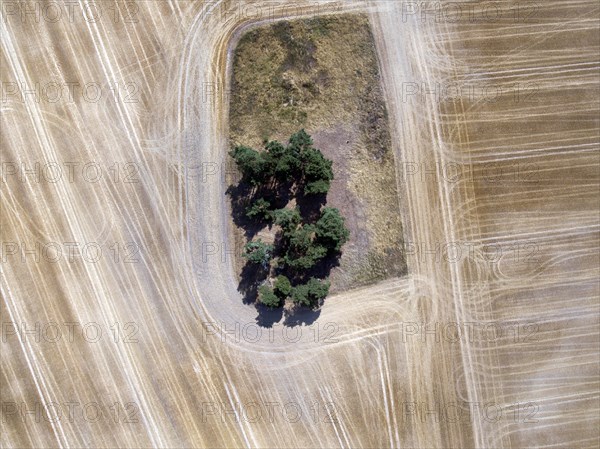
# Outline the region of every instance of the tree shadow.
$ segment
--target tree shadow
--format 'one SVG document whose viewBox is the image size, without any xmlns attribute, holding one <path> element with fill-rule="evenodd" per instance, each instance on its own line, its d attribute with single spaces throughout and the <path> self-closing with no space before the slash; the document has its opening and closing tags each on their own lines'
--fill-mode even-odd
<svg viewBox="0 0 600 449">
<path fill-rule="evenodd" d="M 317 262 L 314 266 L 309 269 L 293 271 L 289 276 L 290 280 L 295 284 L 305 283 L 312 277 L 319 279 L 327 279 L 329 276 L 332 269 L 339 266 L 341 253 L 338 252 L 330 254 Z"/>
<path fill-rule="evenodd" d="M 284 182 L 275 182 L 259 190 L 256 194 L 256 198 L 262 197 L 269 201 L 270 205 L 270 210 L 280 209 L 285 207 L 291 199 L 293 195 L 292 190 L 292 184 L 289 180 Z"/>
<path fill-rule="evenodd" d="M 329 278 L 330 273 L 332 269 L 340 265 L 340 259 L 341 255 L 339 252 L 335 252 L 326 256 L 326 257 L 322 259 L 313 267 L 307 271 L 307 278 L 316 277 L 314 278 L 324 279 Z"/>
<path fill-rule="evenodd" d="M 315 194 L 305 195 L 299 192 L 296 197 L 296 201 L 300 214 L 303 218 L 303 221 L 307 223 L 315 223 L 320 217 L 322 207 L 326 202 L 326 194 Z"/>
<path fill-rule="evenodd" d="M 230 198 L 232 219 L 236 226 L 243 229 L 246 238 L 251 239 L 266 225 L 246 216 L 246 209 L 251 202 L 251 199 L 254 194 L 255 188 L 248 183 L 240 180 L 240 183 L 236 185 L 231 185 L 227 188 L 226 193 Z"/>
<path fill-rule="evenodd" d="M 286 310 L 283 325 L 289 327 L 293 327 L 301 325 L 310 325 L 314 323 L 319 317 L 321 313 L 321 308 L 313 309 L 308 307 L 302 306 L 296 306 L 290 310 Z"/>
<path fill-rule="evenodd" d="M 318 319 L 321 313 L 321 308 L 316 308 L 316 309 L 304 306 L 295 306 L 291 309 L 284 309 L 284 307 L 271 308 L 257 302 L 256 307 L 258 314 L 256 317 L 256 322 L 259 327 L 271 328 L 275 323 L 279 323 L 283 317 L 284 319 L 282 324 L 287 327 L 294 327 L 302 325 L 311 325 Z"/>
<path fill-rule="evenodd" d="M 274 324 L 280 321 L 283 315 L 284 310 L 283 307 L 271 308 L 257 302 L 256 305 L 256 309 L 258 313 L 256 320 L 257 325 L 261 327 L 271 328 Z"/>
<path fill-rule="evenodd" d="M 243 304 L 249 304 L 256 303 L 258 295 L 258 287 L 263 280 L 268 276 L 268 271 L 256 264 L 249 262 L 247 262 L 244 266 L 240 275 L 240 281 L 238 285 L 238 290 L 243 296 Z"/>
<path fill-rule="evenodd" d="M 269 210 L 274 210 L 284 208 L 289 202 L 293 196 L 292 189 L 292 182 L 290 181 L 275 183 L 258 188 L 243 180 L 236 185 L 230 185 L 225 192 L 230 197 L 232 218 L 235 225 L 243 229 L 245 237 L 249 240 L 255 237 L 257 233 L 267 226 L 271 226 L 270 220 L 266 219 L 251 218 L 246 215 L 247 208 L 260 198 L 263 198 L 270 203 Z"/>
<path fill-rule="evenodd" d="M 281 230 L 280 230 L 275 233 L 274 238 L 273 247 L 274 245 L 273 257 L 282 260 L 286 253 L 288 247 L 288 243 L 286 238 Z M 275 275 L 284 274 L 283 270 L 281 266 L 274 269 Z"/>
</svg>

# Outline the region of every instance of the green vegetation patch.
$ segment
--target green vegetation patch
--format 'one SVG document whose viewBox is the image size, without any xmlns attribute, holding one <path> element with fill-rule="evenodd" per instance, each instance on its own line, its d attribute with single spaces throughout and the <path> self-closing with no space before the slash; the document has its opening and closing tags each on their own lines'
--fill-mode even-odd
<svg viewBox="0 0 600 449">
<path fill-rule="evenodd" d="M 289 299 L 296 305 L 318 308 L 329 292 L 330 283 L 325 280 L 349 237 L 349 232 L 344 225 L 345 220 L 338 209 L 324 206 L 326 197 L 333 177 L 332 162 L 324 157 L 320 150 L 314 148 L 312 138 L 302 129 L 291 136 L 287 145 L 272 141 L 266 143 L 262 152 L 246 146 L 237 146 L 230 153 L 242 175 L 240 183 L 230 189 L 235 217 L 245 217 L 244 226 L 250 234 L 262 226 L 276 227 L 274 244 L 264 243 L 261 238 L 251 240 L 245 244 L 242 256 L 247 259 L 246 279 L 241 280 L 248 294 L 253 295 L 255 289 L 258 302 L 272 308 L 279 307 Z"/>
</svg>

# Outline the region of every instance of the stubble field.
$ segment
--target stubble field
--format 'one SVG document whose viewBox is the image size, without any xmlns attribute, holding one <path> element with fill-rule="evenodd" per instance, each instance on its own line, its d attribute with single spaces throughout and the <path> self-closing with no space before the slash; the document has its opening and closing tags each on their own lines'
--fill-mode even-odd
<svg viewBox="0 0 600 449">
<path fill-rule="evenodd" d="M 498 3 L 499 16 L 485 3 L 471 3 L 471 13 L 436 15 L 418 8 L 442 6 L 433 2 L 238 2 L 148 1 L 85 3 L 1 2 L 2 178 L 0 223 L 2 228 L 1 446 L 6 447 L 477 447 L 598 447 L 599 158 L 598 153 L 598 5 L 594 2 Z M 227 95 L 234 47 L 247 27 L 279 20 L 356 12 L 367 14 L 374 36 L 389 117 L 409 275 L 332 296 L 310 325 L 258 327 L 255 310 L 241 303 L 231 260 L 223 167 L 229 142 Z"/>
</svg>

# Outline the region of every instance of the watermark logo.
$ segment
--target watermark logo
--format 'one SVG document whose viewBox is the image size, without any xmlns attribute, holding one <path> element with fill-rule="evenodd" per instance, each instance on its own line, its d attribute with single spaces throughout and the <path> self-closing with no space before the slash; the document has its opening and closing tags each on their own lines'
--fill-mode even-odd
<svg viewBox="0 0 600 449">
<path fill-rule="evenodd" d="M 541 6 L 537 3 L 528 1 L 514 2 L 484 1 L 441 2 L 423 1 L 401 1 L 394 4 L 397 11 L 400 15 L 402 23 L 406 23 L 410 21 L 418 21 L 422 23 L 458 23 L 462 24 L 509 23 L 537 23 Z"/>
<path fill-rule="evenodd" d="M 234 22 L 260 21 L 263 22 L 273 22 L 277 21 L 279 17 L 294 16 L 301 16 L 307 18 L 317 17 L 327 13 L 330 14 L 343 11 L 341 5 L 335 4 L 324 4 L 318 1 L 306 2 L 301 5 L 287 4 L 284 2 L 262 2 L 250 3 L 243 0 L 233 0 L 228 2 L 224 2 L 217 0 L 210 0 L 203 3 L 201 15 L 205 17 L 212 17 L 216 19 L 221 23 Z"/>
<path fill-rule="evenodd" d="M 38 322 L 30 323 L 9 321 L 2 323 L 1 336 L 2 342 L 6 343 L 14 339 L 25 340 L 29 339 L 38 342 L 55 344 L 61 342 L 71 343 L 76 342 L 98 343 L 102 340 L 112 341 L 116 343 L 138 343 L 137 335 L 139 331 L 138 323 L 131 322 L 122 323 L 116 322 L 107 326 L 96 322 Z"/>
<path fill-rule="evenodd" d="M 28 83 L 22 81 L 18 82 L 8 82 L 2 81 L 0 85 L 0 103 L 16 102 L 23 104 L 30 101 L 38 104 L 42 103 L 57 104 L 55 103 L 73 104 L 80 101 L 86 103 L 98 103 L 102 100 L 128 104 L 140 102 L 139 94 L 140 89 L 136 82 L 116 82 L 107 84 L 95 82 L 80 83 L 76 81 L 72 82 L 60 82 L 56 81 Z"/>
<path fill-rule="evenodd" d="M 296 423 L 302 420 L 309 420 L 315 423 L 337 423 L 336 407 L 334 402 L 313 402 L 307 406 L 294 401 L 286 402 L 264 402 L 236 402 L 232 404 L 221 402 L 202 402 L 201 417 L 203 424 L 210 421 L 231 422 L 240 422 L 255 423 L 260 422 L 273 423 L 279 418 L 288 423 Z"/>
<path fill-rule="evenodd" d="M 138 165 L 133 162 L 115 162 L 107 166 L 93 161 L 82 162 L 66 161 L 60 163 L 56 161 L 27 163 L 23 162 L 1 162 L 0 167 L 0 178 L 3 183 L 13 182 L 30 183 L 56 183 L 60 182 L 75 183 L 97 183 L 104 180 L 114 183 L 123 183 L 128 184 L 140 182 L 139 174 L 140 170 Z"/>
<path fill-rule="evenodd" d="M 482 262 L 486 264 L 510 263 L 535 265 L 539 264 L 540 245 L 534 241 L 530 241 L 507 244 L 492 243 L 484 244 L 478 242 L 462 241 L 440 242 L 430 242 L 406 241 L 405 246 L 405 252 L 407 256 L 411 256 L 413 261 L 419 263 L 428 263 L 459 264 L 468 261 Z"/>
<path fill-rule="evenodd" d="M 202 183 L 207 183 L 216 181 L 225 183 L 230 182 L 233 184 L 237 184 L 241 179 L 241 175 L 235 163 L 231 158 L 228 157 L 224 162 L 206 161 L 201 161 L 193 165 L 189 165 L 185 167 L 185 173 L 187 178 L 192 181 L 196 181 Z"/>
<path fill-rule="evenodd" d="M 271 327 L 267 328 L 262 327 L 255 323 L 244 323 L 236 322 L 232 325 L 228 325 L 223 322 L 202 322 L 202 341 L 206 341 L 208 337 L 219 338 L 223 343 L 228 342 L 238 343 L 242 342 L 251 343 L 272 343 L 276 340 L 281 339 L 290 343 L 295 343 L 304 338 L 315 343 L 322 343 L 329 344 L 338 342 L 337 336 L 339 331 L 339 325 L 333 322 L 321 323 L 314 323 L 308 326 L 287 326 L 276 323 Z"/>
<path fill-rule="evenodd" d="M 494 423 L 502 422 L 521 423 L 538 423 L 537 415 L 540 409 L 539 405 L 533 402 L 515 403 L 507 405 L 494 403 L 468 402 L 429 403 L 423 402 L 401 402 L 402 415 L 405 420 L 418 421 L 422 423 L 433 422 L 455 423 L 480 421 Z"/>
<path fill-rule="evenodd" d="M 451 161 L 445 162 L 426 160 L 416 160 L 402 162 L 404 175 L 406 180 L 424 182 L 443 182 L 453 184 L 461 182 L 490 184 L 497 185 L 522 184 L 537 184 L 540 180 L 540 168 L 538 164 L 532 163 L 484 163 L 476 164 L 465 162 L 455 162 Z"/>
<path fill-rule="evenodd" d="M 445 83 L 437 82 L 402 82 L 399 87 L 395 87 L 402 103 L 423 103 L 432 102 L 439 103 L 464 101 L 475 102 L 494 103 L 506 100 L 519 104 L 535 102 L 540 91 L 539 85 L 533 82 L 523 83 L 515 83 L 506 86 L 500 85 L 487 85 L 450 82 Z"/>
<path fill-rule="evenodd" d="M 19 418 L 23 423 L 48 423 L 67 422 L 71 423 L 82 422 L 90 422 L 94 423 L 102 420 L 114 423 L 137 423 L 139 419 L 139 406 L 134 402 L 120 403 L 116 402 L 107 405 L 95 401 L 83 403 L 77 401 L 61 402 L 37 402 L 31 403 L 6 401 L 1 403 L 2 424 Z"/>
<path fill-rule="evenodd" d="M 3 0 L 0 4 L 0 12 L 4 23 L 10 20 L 17 21 L 24 24 L 33 23 L 97 23 L 103 21 L 109 21 L 116 24 L 121 23 L 129 24 L 138 23 L 140 10 L 139 5 L 133 1 L 117 1 L 113 2 L 95 1 L 86 1 L 82 2 L 73 0 L 55 1 L 21 1 Z"/>
<path fill-rule="evenodd" d="M 437 343 L 445 342 L 450 343 L 468 342 L 472 343 L 479 341 L 487 342 L 504 340 L 508 340 L 515 344 L 522 343 L 533 343 L 538 341 L 539 327 L 538 323 L 526 322 L 527 323 L 490 321 L 480 322 L 443 322 L 435 321 L 426 323 L 416 322 L 401 322 L 399 325 L 402 342 Z"/>
<path fill-rule="evenodd" d="M 218 261 L 223 264 L 243 254 L 244 245 L 240 244 L 236 244 L 232 245 L 228 242 L 217 242 L 203 241 L 200 245 L 200 252 L 202 263 L 206 264 Z"/>
<path fill-rule="evenodd" d="M 232 89 L 225 87 L 224 83 L 208 82 L 204 82 L 202 86 L 202 103 L 208 103 L 212 101 L 216 98 L 221 98 L 224 103 L 229 103 L 232 95 Z"/>
<path fill-rule="evenodd" d="M 117 263 L 138 263 L 140 259 L 141 248 L 137 243 L 133 242 L 122 243 L 118 242 L 107 243 L 89 242 L 39 242 L 31 243 L 12 241 L 14 242 L 0 242 L 0 260 L 4 263 L 11 261 L 25 263 L 32 261 L 36 263 L 59 263 L 63 262 L 72 263 L 80 262 L 89 263 L 97 263 L 104 259 Z"/>
</svg>

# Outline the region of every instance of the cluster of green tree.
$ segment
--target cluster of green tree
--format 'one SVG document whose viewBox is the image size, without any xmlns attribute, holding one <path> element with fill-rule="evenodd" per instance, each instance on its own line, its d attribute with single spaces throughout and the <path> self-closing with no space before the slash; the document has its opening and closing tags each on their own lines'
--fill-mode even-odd
<svg viewBox="0 0 600 449">
<path fill-rule="evenodd" d="M 285 275 L 279 275 L 276 279 L 273 288 L 265 284 L 261 285 L 258 290 L 259 294 L 258 298 L 260 302 L 269 307 L 273 308 L 278 307 L 289 297 L 297 304 L 314 308 L 318 306 L 325 298 L 329 291 L 330 285 L 329 281 L 323 281 L 312 277 L 305 283 L 293 286 L 289 280 Z"/>
<path fill-rule="evenodd" d="M 244 146 L 238 146 L 230 153 L 242 173 L 243 180 L 259 188 L 245 212 L 247 217 L 254 221 L 266 222 L 279 228 L 276 247 L 259 239 L 248 242 L 245 246 L 243 255 L 250 263 L 255 264 L 270 272 L 274 266 L 278 275 L 272 287 L 266 284 L 260 286 L 258 290 L 258 300 L 269 307 L 278 307 L 289 298 L 297 304 L 316 308 L 328 294 L 330 283 L 311 276 L 307 280 L 305 274 L 326 258 L 339 256 L 342 247 L 349 237 L 349 232 L 344 225 L 344 219 L 337 208 L 323 207 L 318 218 L 312 222 L 303 217 L 298 208 L 274 208 L 268 199 L 275 196 L 271 190 L 277 185 L 302 186 L 295 191 L 308 195 L 327 194 L 333 177 L 332 162 L 324 157 L 321 152 L 313 147 L 313 140 L 302 130 L 291 136 L 287 147 L 274 140 L 265 144 L 265 151 L 260 152 Z"/>
<path fill-rule="evenodd" d="M 301 217 L 298 209 L 280 209 L 273 212 L 275 224 L 280 226 L 282 230 L 281 240 L 282 246 L 285 250 L 284 262 L 293 269 L 309 269 L 326 256 L 340 251 L 343 244 L 348 240 L 349 232 L 344 225 L 344 219 L 337 208 L 326 207 L 322 209 L 320 217 L 317 222 L 313 224 L 301 223 Z"/>
<path fill-rule="evenodd" d="M 313 142 L 311 138 L 305 131 L 301 130 L 291 136 L 289 142 L 286 146 L 276 141 L 270 141 L 265 146 L 265 151 L 258 151 L 246 146 L 237 146 L 230 153 L 242 174 L 244 180 L 255 186 L 264 186 L 274 181 L 279 182 L 287 182 L 294 179 L 302 187 L 304 194 L 326 194 L 333 179 L 332 162 L 324 157 L 320 150 L 313 148 Z"/>
</svg>

